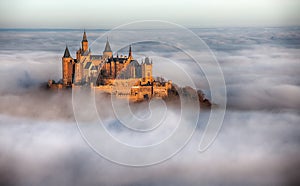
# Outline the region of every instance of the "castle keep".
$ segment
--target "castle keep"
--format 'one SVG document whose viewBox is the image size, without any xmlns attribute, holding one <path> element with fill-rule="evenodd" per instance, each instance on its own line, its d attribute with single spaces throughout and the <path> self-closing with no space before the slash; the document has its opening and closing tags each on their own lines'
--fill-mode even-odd
<svg viewBox="0 0 300 186">
<path fill-rule="evenodd" d="M 76 58 L 71 57 L 68 47 L 66 46 L 62 60 L 62 79 L 57 82 L 49 79 L 48 86 L 51 88 L 66 88 L 87 86 L 113 94 L 120 97 L 127 97 L 133 100 L 139 100 L 148 99 L 154 97 L 168 97 L 168 91 L 172 85 L 172 81 L 166 81 L 161 78 L 154 79 L 152 75 L 152 60 L 147 57 L 143 59 L 141 63 L 134 59 L 131 46 L 129 48 L 128 56 L 124 55 L 120 55 L 114 56 L 108 39 L 107 39 L 104 50 L 102 55 L 94 55 L 89 48 L 86 32 L 84 30 L 81 46 L 76 52 Z"/>
</svg>

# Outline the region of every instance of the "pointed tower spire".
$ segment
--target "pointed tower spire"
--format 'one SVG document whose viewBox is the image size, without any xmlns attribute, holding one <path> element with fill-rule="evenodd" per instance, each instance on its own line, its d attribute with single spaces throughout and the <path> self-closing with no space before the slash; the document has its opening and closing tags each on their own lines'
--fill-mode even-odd
<svg viewBox="0 0 300 186">
<path fill-rule="evenodd" d="M 106 44 L 104 52 L 112 52 L 109 42 L 108 37 L 107 38 Z"/>
<path fill-rule="evenodd" d="M 85 28 L 84 30 L 82 42 L 84 41 L 87 42 L 87 38 Z"/>
<path fill-rule="evenodd" d="M 130 54 L 127 56 L 132 58 L 132 53 L 131 44 L 129 47 L 129 53 Z"/>
<path fill-rule="evenodd" d="M 63 58 L 67 58 L 71 57 L 67 44 L 66 46 Z"/>
</svg>

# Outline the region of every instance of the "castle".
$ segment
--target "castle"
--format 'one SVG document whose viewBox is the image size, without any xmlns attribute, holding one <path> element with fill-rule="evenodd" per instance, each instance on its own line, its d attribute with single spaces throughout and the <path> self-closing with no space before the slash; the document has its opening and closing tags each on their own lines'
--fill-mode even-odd
<svg viewBox="0 0 300 186">
<path fill-rule="evenodd" d="M 49 79 L 48 87 L 53 88 L 64 88 L 88 86 L 97 90 L 101 90 L 120 97 L 127 97 L 133 100 L 138 100 L 149 99 L 153 97 L 159 97 L 163 98 L 168 96 L 168 91 L 172 86 L 172 82 L 163 80 L 162 78 L 158 78 L 154 79 L 152 75 L 152 61 L 147 57 L 140 63 L 136 60 L 133 57 L 131 45 L 129 47 L 129 51 L 128 56 L 122 55 L 113 56 L 113 53 L 108 38 L 102 55 L 93 55 L 89 47 L 86 33 L 84 30 L 81 46 L 76 53 L 76 58 L 71 57 L 68 47 L 66 46 L 62 60 L 62 79 L 57 82 Z"/>
</svg>

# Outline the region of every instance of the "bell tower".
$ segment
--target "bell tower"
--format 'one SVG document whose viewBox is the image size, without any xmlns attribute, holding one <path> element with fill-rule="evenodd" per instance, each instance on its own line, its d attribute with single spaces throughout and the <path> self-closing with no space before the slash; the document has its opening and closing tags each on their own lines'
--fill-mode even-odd
<svg viewBox="0 0 300 186">
<path fill-rule="evenodd" d="M 85 30 L 84 30 L 82 42 L 82 48 L 83 52 L 87 51 L 88 49 L 88 43 L 87 36 Z"/>
</svg>

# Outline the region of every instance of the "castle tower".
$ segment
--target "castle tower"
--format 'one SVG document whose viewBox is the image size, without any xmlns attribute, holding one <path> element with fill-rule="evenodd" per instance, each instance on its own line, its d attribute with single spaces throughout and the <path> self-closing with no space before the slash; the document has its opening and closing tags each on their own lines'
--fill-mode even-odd
<svg viewBox="0 0 300 186">
<path fill-rule="evenodd" d="M 85 30 L 84 31 L 82 42 L 82 48 L 83 52 L 87 51 L 88 49 L 88 43 L 87 36 Z"/>
<path fill-rule="evenodd" d="M 145 61 L 146 62 L 142 63 L 142 74 L 143 82 L 148 83 L 148 82 L 152 83 L 153 82 L 152 71 L 152 62 L 149 61 L 151 60 L 147 57 L 146 56 Z"/>
<path fill-rule="evenodd" d="M 73 67 L 73 59 L 70 54 L 68 47 L 66 45 L 66 48 L 64 54 L 62 58 L 62 75 L 63 83 L 64 85 L 68 85 L 72 84 Z"/>
<path fill-rule="evenodd" d="M 112 56 L 112 51 L 107 37 L 106 45 L 105 48 L 103 52 L 103 57 L 106 58 L 111 58 Z"/>
</svg>

